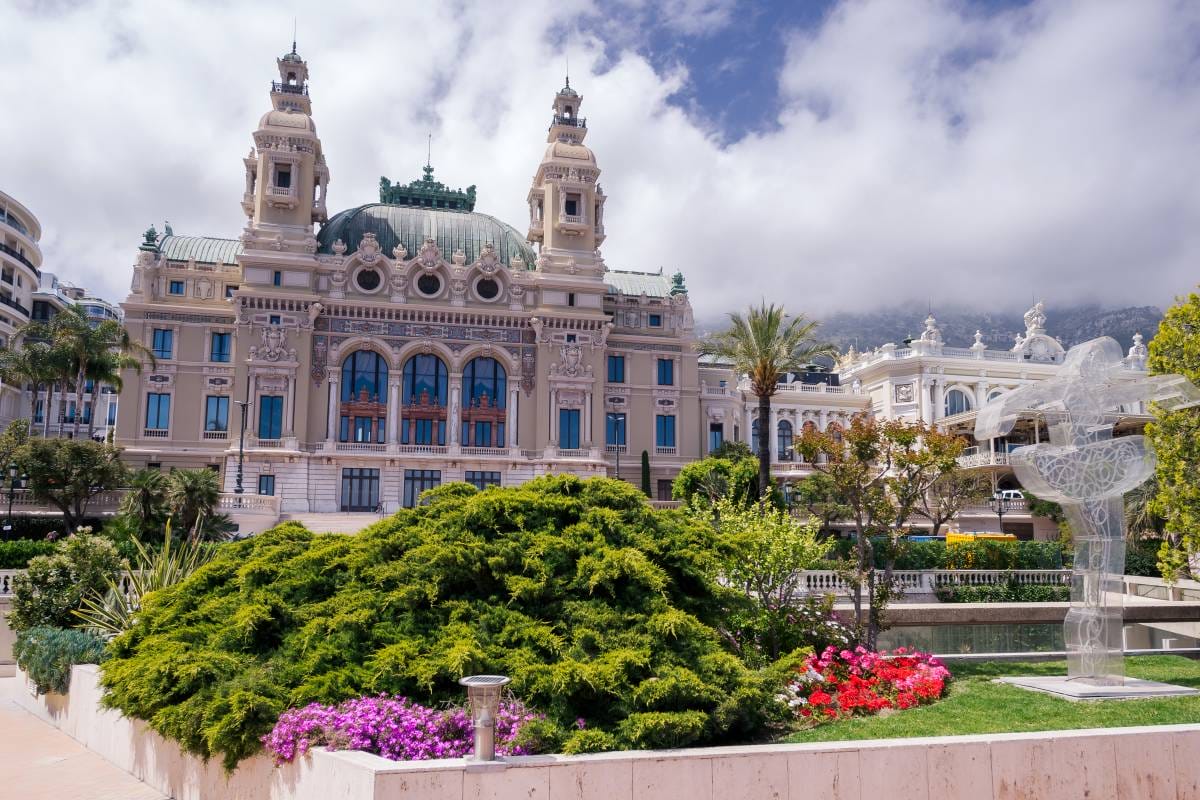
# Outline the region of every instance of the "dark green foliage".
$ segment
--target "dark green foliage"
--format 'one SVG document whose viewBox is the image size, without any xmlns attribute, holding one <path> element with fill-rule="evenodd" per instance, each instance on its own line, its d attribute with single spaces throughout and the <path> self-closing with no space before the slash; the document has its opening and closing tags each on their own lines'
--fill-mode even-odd
<svg viewBox="0 0 1200 800">
<path fill-rule="evenodd" d="M 641 456 L 641 490 L 646 497 L 651 497 L 652 493 L 651 489 L 650 464 L 649 455 L 647 450 L 643 450 Z"/>
<path fill-rule="evenodd" d="M 899 570 L 944 569 L 1061 569 L 1070 558 L 1059 541 L 1022 541 L 982 540 L 949 544 L 939 541 L 919 541 L 901 540 L 895 566 Z M 845 539 L 839 539 L 830 555 L 837 558 L 847 558 L 852 549 L 853 541 Z M 875 549 L 877 566 L 883 567 L 882 537 L 878 537 Z"/>
<path fill-rule="evenodd" d="M 715 458 L 719 458 L 736 461 L 745 458 L 751 458 L 756 457 L 754 453 L 746 442 L 733 440 L 723 440 L 719 446 L 709 452 L 709 457 Z"/>
<path fill-rule="evenodd" d="M 17 663 L 35 685 L 39 693 L 44 694 L 51 692 L 66 693 L 69 686 L 71 667 L 77 664 L 98 664 L 104 659 L 104 641 L 97 635 L 89 631 L 40 626 L 17 633 L 13 651 Z"/>
<path fill-rule="evenodd" d="M 698 500 L 709 506 L 725 496 L 736 505 L 747 505 L 755 500 L 758 492 L 759 466 L 757 457 L 747 457 L 735 460 L 710 456 L 704 459 L 686 464 L 680 471 L 672 486 L 672 497 L 692 506 Z M 770 502 L 776 508 L 783 508 L 782 494 L 772 478 L 770 482 Z"/>
<path fill-rule="evenodd" d="M 0 569 L 25 569 L 32 558 L 53 553 L 55 549 L 55 545 L 52 541 L 20 540 L 0 542 Z"/>
<path fill-rule="evenodd" d="M 68 628 L 79 624 L 74 612 L 82 606 L 82 598 L 90 594 L 107 592 L 108 580 L 125 567 L 113 543 L 99 536 L 84 534 L 75 534 L 59 542 L 53 554 L 35 557 L 29 562 L 27 572 L 14 578 L 12 609 L 8 620 L 11 630 L 19 631 L 41 626 Z"/>
<path fill-rule="evenodd" d="M 16 461 L 20 468 L 28 477 L 28 487 L 35 501 L 53 506 L 63 513 L 65 527 L 72 531 L 80 525 L 92 498 L 101 492 L 121 486 L 128 473 L 119 459 L 120 450 L 114 446 L 98 443 L 88 439 L 32 439 L 17 451 Z"/>
<path fill-rule="evenodd" d="M 940 601 L 956 603 L 1009 602 L 1067 602 L 1070 598 L 1070 587 L 1065 585 L 1025 585 L 1010 581 L 1002 584 L 937 588 L 936 595 Z"/>
<path fill-rule="evenodd" d="M 312 534 L 296 524 L 285 524 L 253 538 L 221 546 L 216 558 L 183 582 L 150 595 L 135 626 L 111 642 L 113 657 L 103 668 L 106 702 L 203 756 L 220 754 L 228 767 L 259 749 L 258 741 L 285 708 L 381 692 L 404 693 L 425 704 L 462 699 L 461 676 L 485 672 L 511 675 L 514 694 L 547 715 L 553 726 L 538 733 L 567 751 L 688 745 L 744 739 L 762 730 L 778 714 L 776 673 L 755 673 L 723 648 L 714 627 L 737 597 L 714 582 L 717 542 L 711 529 L 677 512 L 653 512 L 637 490 L 620 481 L 553 476 L 515 487 L 478 492 L 467 484 L 448 484 L 428 493 L 429 505 L 402 511 L 355 536 Z"/>
<path fill-rule="evenodd" d="M 1136 543 L 1127 543 L 1126 547 L 1125 566 L 1124 573 L 1128 575 L 1162 578 L 1158 562 L 1158 555 L 1162 540 L 1144 540 Z"/>
<path fill-rule="evenodd" d="M 62 537 L 71 533 L 73 529 L 68 529 L 67 524 L 61 517 L 33 516 L 14 516 L 10 521 L 13 529 L 7 533 L 7 539 L 24 540 L 42 540 L 48 537 Z M 77 527 L 89 527 L 94 530 L 99 530 L 104 524 L 104 519 L 96 517 L 87 517 L 78 521 Z M 5 493 L 6 489 L 0 492 L 0 505 L 5 504 L 7 500 Z"/>
</svg>

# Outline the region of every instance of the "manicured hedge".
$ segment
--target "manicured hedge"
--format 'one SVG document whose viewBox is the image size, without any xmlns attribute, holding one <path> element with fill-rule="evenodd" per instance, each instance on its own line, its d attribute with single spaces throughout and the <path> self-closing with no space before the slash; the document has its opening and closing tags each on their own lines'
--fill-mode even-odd
<svg viewBox="0 0 1200 800">
<path fill-rule="evenodd" d="M 548 717 L 552 746 L 568 751 L 673 747 L 752 739 L 785 714 L 775 697 L 802 653 L 759 673 L 724 648 L 715 624 L 748 600 L 714 580 L 719 540 L 712 528 L 679 512 L 652 512 L 641 493 L 622 481 L 555 476 L 481 492 L 465 484 L 449 484 L 427 493 L 428 506 L 405 510 L 355 536 L 313 534 L 294 523 L 221 547 L 215 558 L 182 583 L 151 594 L 134 626 L 111 643 L 112 658 L 101 668 L 108 703 L 203 756 L 221 756 L 229 766 L 260 749 L 260 740 L 286 709 L 380 693 L 401 694 L 425 705 L 463 701 L 459 677 L 480 673 L 506 673 L 514 695 Z"/>
<path fill-rule="evenodd" d="M 982 540 L 950 544 L 939 541 L 916 541 L 902 540 L 895 568 L 903 570 L 950 569 L 1061 569 L 1067 560 L 1062 544 L 1056 541 L 1010 541 Z M 848 559 L 853 543 L 851 539 L 838 539 L 830 556 Z M 874 539 L 877 567 L 885 567 L 884 539 Z"/>
<path fill-rule="evenodd" d="M 48 555 L 56 550 L 54 541 L 39 540 L 20 540 L 0 541 L 0 569 L 23 569 L 27 567 L 29 560 L 37 556 Z"/>
<path fill-rule="evenodd" d="M 1028 585 L 1009 582 L 994 585 L 945 587 L 938 589 L 936 593 L 939 600 L 943 602 L 956 603 L 1010 602 L 1065 602 L 1070 600 L 1070 587 L 1063 585 Z"/>
</svg>

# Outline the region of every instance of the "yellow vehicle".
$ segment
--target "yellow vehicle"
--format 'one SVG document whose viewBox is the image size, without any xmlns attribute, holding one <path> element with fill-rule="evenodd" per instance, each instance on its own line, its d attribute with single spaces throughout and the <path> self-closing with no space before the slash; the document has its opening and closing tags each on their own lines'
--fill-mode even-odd
<svg viewBox="0 0 1200 800">
<path fill-rule="evenodd" d="M 946 536 L 946 544 L 967 543 L 974 541 L 990 540 L 993 541 L 1019 541 L 1015 535 L 1006 533 L 984 532 L 975 533 L 949 532 Z"/>
</svg>

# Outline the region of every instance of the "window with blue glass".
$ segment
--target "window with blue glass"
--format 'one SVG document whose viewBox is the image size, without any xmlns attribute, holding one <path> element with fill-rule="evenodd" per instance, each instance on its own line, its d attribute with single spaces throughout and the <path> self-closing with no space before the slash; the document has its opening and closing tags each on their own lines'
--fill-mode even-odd
<svg viewBox="0 0 1200 800">
<path fill-rule="evenodd" d="M 230 361 L 231 351 L 231 333 L 225 332 L 214 332 L 211 334 L 210 353 L 210 361 L 216 362 L 226 363 Z"/>
<path fill-rule="evenodd" d="M 155 358 L 160 359 L 168 359 L 172 358 L 173 346 L 173 330 L 169 329 L 154 329 L 152 335 L 152 351 Z"/>
<path fill-rule="evenodd" d="M 431 354 L 418 354 L 409 359 L 403 366 L 401 443 L 444 446 L 446 442 L 448 375 L 446 365 L 438 356 Z"/>
<path fill-rule="evenodd" d="M 180 280 L 171 280 L 169 283 L 169 294 L 179 296 L 184 295 L 185 291 L 184 286 L 184 282 Z"/>
<path fill-rule="evenodd" d="M 388 368 L 386 360 L 378 353 L 368 350 L 359 350 L 347 357 L 342 366 L 340 397 L 341 404 L 339 440 L 344 442 L 381 443 L 386 442 L 386 415 Z"/>
<path fill-rule="evenodd" d="M 751 439 L 751 448 L 754 454 L 758 455 L 760 448 L 760 443 L 759 420 L 753 419 L 751 425 L 752 436 Z"/>
<path fill-rule="evenodd" d="M 34 422 L 39 423 L 43 422 L 44 404 L 44 400 L 40 399 L 36 401 L 34 411 Z"/>
<path fill-rule="evenodd" d="M 676 446 L 676 419 L 674 415 L 656 415 L 656 446 L 661 447 L 672 448 Z"/>
<path fill-rule="evenodd" d="M 229 398 L 222 396 L 206 396 L 204 431 L 209 432 L 221 432 L 228 431 Z"/>
<path fill-rule="evenodd" d="M 474 486 L 481 491 L 490 486 L 501 486 L 501 473 L 498 471 L 473 471 L 469 470 L 465 472 L 465 481 Z"/>
<path fill-rule="evenodd" d="M 559 447 L 565 449 L 580 449 L 580 420 L 581 414 L 579 409 L 560 409 L 559 418 Z"/>
<path fill-rule="evenodd" d="M 659 358 L 657 361 L 657 383 L 661 386 L 667 386 L 674 385 L 674 361 L 671 359 Z"/>
<path fill-rule="evenodd" d="M 777 435 L 777 460 L 783 462 L 789 462 L 793 460 L 794 446 L 794 436 L 793 427 L 790 421 L 786 420 L 782 420 L 778 422 Z"/>
<path fill-rule="evenodd" d="M 625 357 L 620 355 L 609 355 L 607 363 L 608 365 L 608 375 L 607 380 L 611 383 L 623 383 L 625 380 Z"/>
<path fill-rule="evenodd" d="M 723 423 L 710 423 L 709 428 L 709 436 L 708 449 L 710 453 L 720 448 L 723 443 Z"/>
<path fill-rule="evenodd" d="M 649 327 L 662 327 L 662 318 L 661 314 L 655 314 L 653 313 L 648 315 L 648 321 Z"/>
<path fill-rule="evenodd" d="M 115 425 L 117 414 L 117 404 L 110 401 L 108 406 L 107 419 L 107 425 Z"/>
<path fill-rule="evenodd" d="M 277 270 L 273 271 L 272 282 L 273 286 L 279 287 L 282 283 L 282 272 Z"/>
<path fill-rule="evenodd" d="M 626 413 L 610 412 L 606 416 L 606 445 L 613 446 L 626 446 Z"/>
<path fill-rule="evenodd" d="M 169 393 L 151 393 L 147 394 L 146 430 L 165 430 L 169 429 L 171 397 Z"/>
<path fill-rule="evenodd" d="M 92 403 L 89 401 L 85 401 L 84 405 L 82 422 L 86 424 L 91 422 Z"/>
<path fill-rule="evenodd" d="M 280 315 L 269 315 L 269 324 L 274 325 L 281 325 L 281 319 Z"/>
<path fill-rule="evenodd" d="M 505 368 L 496 359 L 489 357 L 477 357 L 468 362 L 463 372 L 463 390 L 467 402 L 463 411 L 461 439 L 463 445 L 485 447 L 503 447 L 505 442 L 505 412 L 507 393 L 507 380 Z"/>
<path fill-rule="evenodd" d="M 259 409 L 258 438 L 266 440 L 277 440 L 282 438 L 283 404 L 283 396 L 264 395 L 259 397 Z"/>
<path fill-rule="evenodd" d="M 258 495 L 274 496 L 275 492 L 275 475 L 264 474 L 258 476 Z"/>
</svg>

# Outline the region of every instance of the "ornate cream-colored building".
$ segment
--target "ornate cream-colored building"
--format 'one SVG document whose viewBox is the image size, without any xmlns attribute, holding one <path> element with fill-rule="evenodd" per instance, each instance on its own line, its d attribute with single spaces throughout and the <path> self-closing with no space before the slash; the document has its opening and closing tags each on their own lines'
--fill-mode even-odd
<svg viewBox="0 0 1200 800">
<path fill-rule="evenodd" d="M 0 191 L 0 347 L 9 347 L 16 331 L 30 320 L 30 311 L 33 295 L 37 291 L 42 257 L 39 242 L 41 235 L 41 224 L 29 209 L 8 194 Z M 23 414 L 23 393 L 20 387 L 0 384 L 0 428 L 6 427 L 9 422 Z"/>
</svg>

